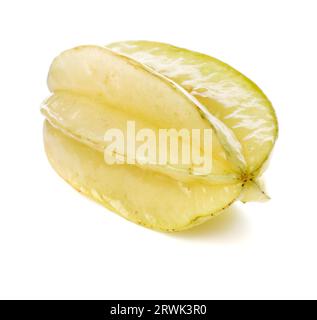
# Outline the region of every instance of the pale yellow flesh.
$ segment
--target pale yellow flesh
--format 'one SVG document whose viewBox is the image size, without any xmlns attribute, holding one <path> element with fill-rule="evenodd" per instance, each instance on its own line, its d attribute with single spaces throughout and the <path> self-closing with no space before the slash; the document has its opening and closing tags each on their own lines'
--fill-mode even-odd
<svg viewBox="0 0 317 320">
<path fill-rule="evenodd" d="M 216 59 L 203 54 L 161 43 L 145 41 L 128 41 L 109 44 L 109 48 L 143 63 L 176 82 L 198 100 L 215 116 L 232 129 L 242 146 L 243 154 L 247 164 L 246 170 L 249 175 L 259 170 L 268 157 L 276 140 L 278 128 L 275 113 L 270 102 L 260 89 L 250 80 L 240 73 L 226 64 Z"/>
<path fill-rule="evenodd" d="M 47 156 L 55 170 L 73 187 L 129 220 L 154 229 L 170 231 L 182 230 L 198 224 L 215 215 L 234 201 L 239 195 L 241 191 L 241 183 L 225 186 L 215 186 L 198 183 L 183 183 L 162 175 L 130 165 L 106 165 L 103 159 L 103 154 L 67 136 L 46 121 L 44 128 L 44 139 Z"/>
</svg>

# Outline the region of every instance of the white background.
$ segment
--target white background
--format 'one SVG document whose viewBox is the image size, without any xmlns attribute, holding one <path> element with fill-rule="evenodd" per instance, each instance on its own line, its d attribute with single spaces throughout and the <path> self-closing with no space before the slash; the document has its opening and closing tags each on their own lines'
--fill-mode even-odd
<svg viewBox="0 0 317 320">
<path fill-rule="evenodd" d="M 316 163 L 317 99 L 316 1 L 209 1 L 117 1 L 17 1 L 9 0 L 0 3 L 0 86 L 1 141 L 0 162 L 0 298 L 82 298 L 111 299 L 165 298 L 248 299 L 317 298 L 317 211 L 316 207 L 317 189 Z M 266 179 L 271 201 L 264 204 L 238 204 L 221 216 L 193 230 L 176 234 L 157 233 L 130 223 L 77 193 L 52 170 L 44 154 L 42 142 L 42 117 L 39 111 L 40 102 L 47 96 L 46 77 L 51 60 L 63 50 L 81 44 L 101 44 L 128 39 L 141 39 L 161 41 L 207 53 L 227 62 L 255 81 L 270 98 L 276 109 L 280 125 L 280 134 Z"/>
</svg>

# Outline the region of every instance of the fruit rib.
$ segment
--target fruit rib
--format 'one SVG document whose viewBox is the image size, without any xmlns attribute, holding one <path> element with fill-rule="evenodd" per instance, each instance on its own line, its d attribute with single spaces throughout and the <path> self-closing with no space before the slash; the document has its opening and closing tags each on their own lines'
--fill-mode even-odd
<svg viewBox="0 0 317 320">
<path fill-rule="evenodd" d="M 59 128 L 64 132 L 82 142 L 99 151 L 104 151 L 107 145 L 104 139 L 104 135 L 107 130 L 114 128 L 119 129 L 126 138 L 127 135 L 127 119 L 135 121 L 135 131 L 145 128 L 150 129 L 158 135 L 158 129 L 159 125 L 153 121 L 151 123 L 130 117 L 125 113 L 115 108 L 111 108 L 106 104 L 84 96 L 76 95 L 69 93 L 61 92 L 63 93 L 56 93 L 50 97 L 42 104 L 41 111 L 54 126 Z M 218 184 L 236 183 L 239 179 L 239 175 L 234 173 L 230 162 L 223 157 L 221 151 L 221 146 L 217 145 L 217 141 L 214 139 L 212 154 L 207 156 L 212 158 L 212 172 L 205 174 L 196 166 L 192 163 L 184 164 L 174 164 L 156 165 L 156 163 L 144 163 L 143 159 L 136 158 L 138 164 L 146 169 L 157 171 L 183 181 L 198 178 L 209 183 Z M 126 147 L 123 153 L 119 154 L 120 157 L 125 159 L 135 157 L 135 154 L 129 154 Z M 156 141 L 156 150 L 158 150 L 158 141 Z M 137 147 L 143 142 L 136 142 Z M 195 150 L 200 154 L 202 150 Z"/>
<path fill-rule="evenodd" d="M 106 47 L 128 56 L 146 65 L 176 82 L 206 107 L 210 112 L 224 123 L 232 130 L 241 144 L 244 157 L 247 164 L 247 175 L 258 172 L 269 156 L 277 137 L 278 127 L 274 110 L 270 102 L 260 89 L 249 79 L 228 65 L 216 59 L 206 55 L 162 43 L 145 41 L 128 41 L 110 44 Z"/>
<path fill-rule="evenodd" d="M 45 149 L 49 160 L 55 170 L 70 184 L 79 191 L 131 221 L 157 230 L 174 231 L 186 229 L 203 222 L 215 215 L 228 206 L 238 197 L 241 191 L 241 183 L 225 186 L 203 184 L 195 182 L 191 183 L 183 183 L 163 175 L 139 168 L 133 165 L 107 165 L 103 160 L 103 154 L 90 147 L 71 138 L 52 126 L 49 122 L 45 120 L 44 129 L 44 139 Z"/>
</svg>

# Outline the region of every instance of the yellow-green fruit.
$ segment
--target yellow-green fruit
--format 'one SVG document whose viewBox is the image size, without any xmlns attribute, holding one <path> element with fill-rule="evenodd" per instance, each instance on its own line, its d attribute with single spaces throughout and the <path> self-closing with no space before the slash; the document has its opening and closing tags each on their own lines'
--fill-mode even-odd
<svg viewBox="0 0 317 320">
<path fill-rule="evenodd" d="M 147 42 L 125 42 L 110 45 L 111 49 L 97 46 L 82 46 L 65 51 L 52 62 L 48 77 L 48 85 L 52 95 L 42 104 L 42 111 L 47 120 L 44 127 L 45 148 L 52 166 L 73 187 L 129 220 L 154 229 L 172 231 L 185 229 L 198 224 L 217 214 L 240 197 L 243 202 L 266 199 L 257 178 L 275 142 L 277 130 L 276 118 L 270 103 L 259 89 L 241 74 L 215 59 L 196 53 L 162 44 Z M 151 128 L 155 133 L 160 129 L 213 129 L 212 155 L 213 163 L 212 171 L 207 175 L 199 176 L 193 163 L 167 165 L 147 164 L 105 164 L 103 152 L 106 147 L 104 134 L 107 129 L 117 128 L 125 132 L 127 120 L 134 120 L 137 128 Z M 133 156 L 125 149 L 121 156 L 125 158 Z"/>
</svg>

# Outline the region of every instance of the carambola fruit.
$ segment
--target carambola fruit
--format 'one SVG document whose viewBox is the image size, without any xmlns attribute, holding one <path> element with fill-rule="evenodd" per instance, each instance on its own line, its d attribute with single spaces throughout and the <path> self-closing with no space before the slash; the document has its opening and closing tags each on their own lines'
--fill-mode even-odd
<svg viewBox="0 0 317 320">
<path fill-rule="evenodd" d="M 141 41 L 128 41 L 103 46 L 83 46 L 67 50 L 54 59 L 49 71 L 48 86 L 52 94 L 42 105 L 42 111 L 46 118 L 44 126 L 44 140 L 46 153 L 54 169 L 73 187 L 129 220 L 153 229 L 173 231 L 189 228 L 218 214 L 236 200 L 247 201 L 260 201 L 268 199 L 259 180 L 277 137 L 277 120 L 271 103 L 256 85 L 236 70 L 218 60 L 202 54 L 160 43 Z M 156 132 L 160 129 L 213 129 L 212 158 L 213 164 L 211 173 L 204 175 L 198 174 L 192 162 L 186 165 L 174 164 L 168 165 L 144 164 L 106 164 L 103 153 L 106 146 L 104 135 L 108 129 L 117 128 L 125 132 L 127 119 L 135 121 L 137 129 L 150 128 Z M 122 156 L 129 157 L 127 149 Z"/>
</svg>

